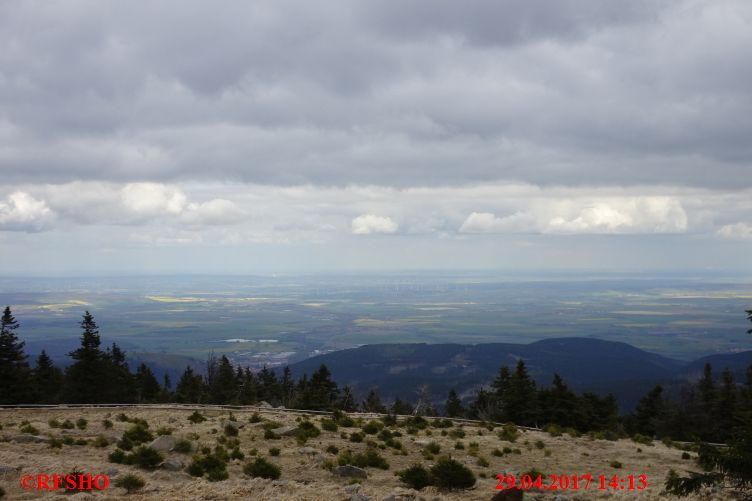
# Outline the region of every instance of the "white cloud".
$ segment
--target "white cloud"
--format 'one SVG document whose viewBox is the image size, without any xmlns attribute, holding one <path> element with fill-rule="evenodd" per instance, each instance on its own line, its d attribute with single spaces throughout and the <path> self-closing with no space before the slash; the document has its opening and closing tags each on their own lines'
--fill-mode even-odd
<svg viewBox="0 0 752 501">
<path fill-rule="evenodd" d="M 351 221 L 351 230 L 353 234 L 360 235 L 365 235 L 375 233 L 395 233 L 398 229 L 398 224 L 389 217 L 380 216 L 372 214 L 362 214 Z"/>
<path fill-rule="evenodd" d="M 171 214 L 180 214 L 184 209 L 187 202 L 187 198 L 184 192 L 177 188 L 155 183 L 129 183 L 123 187 L 120 194 L 122 203 L 126 209 L 140 215 L 154 216 L 166 213 Z"/>
<path fill-rule="evenodd" d="M 685 232 L 688 227 L 688 217 L 680 202 L 672 197 L 647 196 L 643 197 L 611 197 L 595 200 L 579 197 L 551 198 L 526 201 L 528 208 L 505 217 L 498 217 L 492 212 L 472 212 L 465 220 L 459 229 L 460 233 L 533 233 L 556 234 L 648 234 Z"/>
<path fill-rule="evenodd" d="M 17 191 L 10 194 L 5 201 L 0 201 L 0 231 L 26 231 L 28 232 L 39 231 L 49 222 L 53 214 L 44 200 L 38 200 L 29 194 L 21 191 Z"/>
<path fill-rule="evenodd" d="M 590 205 L 579 210 L 575 217 L 558 216 L 551 219 L 545 228 L 544 232 L 569 234 L 588 233 L 594 234 L 603 233 L 607 234 L 638 233 L 679 233 L 687 230 L 687 216 L 680 202 L 670 197 L 634 197 L 595 201 Z"/>
<path fill-rule="evenodd" d="M 531 216 L 520 212 L 504 217 L 497 217 L 495 214 L 487 212 L 473 212 L 467 218 L 459 229 L 460 233 L 501 233 L 530 231 L 535 222 Z"/>
<path fill-rule="evenodd" d="M 222 199 L 214 199 L 204 203 L 190 203 L 181 215 L 180 220 L 191 225 L 206 226 L 210 226 L 231 224 L 241 222 L 245 217 L 245 212 L 239 208 L 236 204 L 228 200 Z"/>
<path fill-rule="evenodd" d="M 739 223 L 730 224 L 722 226 L 717 232 L 718 235 L 724 238 L 731 239 L 752 239 L 752 225 L 744 222 L 737 222 Z"/>
</svg>

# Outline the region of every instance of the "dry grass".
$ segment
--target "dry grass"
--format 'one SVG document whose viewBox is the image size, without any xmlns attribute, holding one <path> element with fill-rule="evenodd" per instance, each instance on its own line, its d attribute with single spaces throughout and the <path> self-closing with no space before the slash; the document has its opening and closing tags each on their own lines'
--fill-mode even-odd
<svg viewBox="0 0 752 501">
<path fill-rule="evenodd" d="M 511 471 L 522 472 L 535 469 L 545 474 L 624 476 L 646 474 L 650 485 L 645 491 L 599 491 L 594 480 L 590 490 L 560 492 L 570 499 L 658 499 L 669 468 L 683 471 L 694 466 L 691 461 L 681 459 L 682 452 L 657 442 L 652 446 L 637 444 L 629 440 L 609 441 L 588 438 L 552 437 L 543 432 L 524 431 L 514 444 L 500 440 L 495 433 L 481 427 L 464 425 L 465 437 L 459 439 L 441 435 L 441 429 L 430 428 L 412 436 L 398 426 L 406 455 L 389 447 L 379 451 L 391 465 L 389 470 L 368 468 L 369 479 L 363 481 L 359 493 L 378 501 L 395 492 L 411 493 L 429 499 L 489 499 L 497 492 L 495 474 Z M 131 466 L 108 463 L 107 456 L 115 447 L 98 448 L 93 446 L 63 445 L 61 449 L 54 449 L 44 443 L 17 443 L 4 441 L 0 443 L 0 464 L 20 467 L 22 474 L 65 473 L 77 469 L 84 472 L 125 475 L 134 472 L 147 482 L 141 493 L 130 495 L 129 499 L 192 500 L 248 499 L 265 500 L 332 500 L 349 499 L 350 494 L 344 489 L 350 482 L 331 474 L 310 454 L 301 454 L 295 438 L 264 439 L 263 423 L 249 423 L 252 412 L 234 411 L 234 415 L 242 427 L 239 433 L 240 449 L 246 456 L 245 460 L 233 460 L 228 463 L 229 480 L 214 483 L 192 477 L 186 473 L 162 471 L 145 472 Z M 92 440 L 101 434 L 115 440 L 132 424 L 116 420 L 121 410 L 105 409 L 52 409 L 48 410 L 0 410 L 1 436 L 10 437 L 19 434 L 18 425 L 26 419 L 44 435 L 67 436 Z M 429 466 L 434 462 L 424 457 L 423 450 L 430 441 L 438 443 L 442 450 L 435 457 L 448 454 L 469 466 L 479 478 L 474 490 L 459 492 L 439 492 L 429 486 L 418 493 L 401 485 L 393 473 L 417 463 Z M 186 419 L 192 411 L 126 408 L 121 411 L 129 416 L 146 420 L 153 431 L 161 427 L 172 428 L 174 437 L 181 438 L 197 434 L 199 445 L 214 447 L 222 434 L 222 422 L 228 418 L 230 412 L 206 411 L 207 421 L 194 425 Z M 374 435 L 367 435 L 362 443 L 354 443 L 340 437 L 342 431 L 350 433 L 360 428 L 339 428 L 337 432 L 325 431 L 307 443 L 334 461 L 337 456 L 325 452 L 328 446 L 335 446 L 340 450 L 365 451 L 368 438 L 382 444 Z M 282 468 L 280 481 L 247 478 L 242 472 L 243 464 L 253 457 L 248 454 L 252 449 Z M 41 492 L 24 492 L 20 488 L 17 474 L 10 474 L 0 480 L 8 499 L 29 499 L 53 495 Z M 87 430 L 63 430 L 47 426 L 50 419 L 74 421 L 81 417 L 88 419 Z M 261 414 L 264 418 L 288 425 L 296 424 L 297 415 L 277 412 Z M 101 499 L 114 499 L 124 496 L 125 490 L 112 487 L 94 496 Z M 491 452 L 505 448 L 520 449 L 521 454 L 509 453 L 497 458 Z M 530 494 L 525 499 L 553 499 L 555 493 Z M 180 457 L 187 465 L 191 455 L 171 453 L 169 457 Z M 280 448 L 281 454 L 273 458 L 269 455 L 269 448 Z M 108 430 L 101 424 L 104 419 L 112 420 L 114 427 Z M 619 470 L 609 466 L 614 460 L 623 464 Z M 489 466 L 478 466 L 478 458 L 488 460 Z M 319 425 L 321 416 L 311 416 L 310 420 Z M 464 449 L 454 449 L 457 441 L 463 442 Z M 694 499 L 715 499 L 711 496 L 703 495 Z M 546 445 L 542 448 L 535 447 L 538 440 Z"/>
</svg>

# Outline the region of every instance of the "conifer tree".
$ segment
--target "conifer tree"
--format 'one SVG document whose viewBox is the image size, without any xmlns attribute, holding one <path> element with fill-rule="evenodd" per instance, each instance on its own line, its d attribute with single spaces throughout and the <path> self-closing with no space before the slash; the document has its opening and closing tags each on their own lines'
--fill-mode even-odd
<svg viewBox="0 0 752 501">
<path fill-rule="evenodd" d="M 80 324 L 82 329 L 81 344 L 79 348 L 69 353 L 75 362 L 66 369 L 65 387 L 65 401 L 73 403 L 102 403 L 103 395 L 108 395 L 108 362 L 106 354 L 100 348 L 100 339 L 98 327 L 90 312 L 86 311 Z"/>
<path fill-rule="evenodd" d="M 196 374 L 190 366 L 187 366 L 176 386 L 175 396 L 177 401 L 183 403 L 201 403 L 205 402 L 205 388 L 204 381 L 200 374 Z"/>
<path fill-rule="evenodd" d="M 552 386 L 541 391 L 539 397 L 541 408 L 541 423 L 546 424 L 555 424 L 560 426 L 571 427 L 576 426 L 575 419 L 576 421 L 578 406 L 578 400 L 577 396 L 564 382 L 558 374 L 554 374 Z"/>
<path fill-rule="evenodd" d="M 311 377 L 308 388 L 310 405 L 312 410 L 325 410 L 331 408 L 335 402 L 339 393 L 337 385 L 332 379 L 330 371 L 323 363 L 315 373 Z"/>
<path fill-rule="evenodd" d="M 398 397 L 397 397 L 391 407 L 390 413 L 396 415 L 409 415 L 413 413 L 414 409 L 409 403 L 403 401 Z"/>
<path fill-rule="evenodd" d="M 634 415 L 634 431 L 652 437 L 656 435 L 659 427 L 659 423 L 665 415 L 666 405 L 663 394 L 663 386 L 657 385 L 638 402 Z"/>
<path fill-rule="evenodd" d="M 30 371 L 24 350 L 25 342 L 19 341 L 15 333 L 18 328 L 19 324 L 12 314 L 10 307 L 6 306 L 0 321 L 0 404 L 16 404 L 29 402 L 32 398 L 30 380 Z"/>
<path fill-rule="evenodd" d="M 457 393 L 454 389 L 451 389 L 448 394 L 448 397 L 445 406 L 445 412 L 448 417 L 456 418 L 463 417 L 465 412 L 464 408 L 460 399 Z"/>
<path fill-rule="evenodd" d="M 367 395 L 361 406 L 364 412 L 382 413 L 386 413 L 386 407 L 382 403 L 381 399 L 378 393 L 375 389 L 371 389 Z"/>
<path fill-rule="evenodd" d="M 358 410 L 358 406 L 354 396 L 352 388 L 348 385 L 343 388 L 342 393 L 340 399 L 338 403 L 338 408 L 346 412 L 354 412 Z"/>
<path fill-rule="evenodd" d="M 240 392 L 239 400 L 242 405 L 246 405 L 255 404 L 258 400 L 258 395 L 257 382 L 255 376 L 247 366 L 243 373 L 243 379 L 241 383 L 239 392 Z"/>
<path fill-rule="evenodd" d="M 135 382 L 137 390 L 138 401 L 143 403 L 148 402 L 154 402 L 157 398 L 160 392 L 161 388 L 153 372 L 145 363 L 141 363 L 138 367 L 135 376 Z"/>
<path fill-rule="evenodd" d="M 294 387 L 294 383 L 291 372 L 290 368 L 286 366 L 283 371 L 282 379 L 280 385 L 281 385 L 282 403 L 285 407 L 289 407 L 293 399 Z"/>
<path fill-rule="evenodd" d="M 101 402 L 106 403 L 134 403 L 137 399 L 138 385 L 134 383 L 134 377 L 131 373 L 126 359 L 126 355 L 115 342 L 112 346 L 105 351 L 104 361 L 104 365 L 108 380 L 107 391 L 102 396 Z"/>
<path fill-rule="evenodd" d="M 504 403 L 504 407 L 509 419 L 515 423 L 523 425 L 532 426 L 536 424 L 538 403 L 537 400 L 537 392 L 535 383 L 530 377 L 524 362 L 521 358 L 517 364 L 516 370 L 510 378 L 508 394 Z"/>
<path fill-rule="evenodd" d="M 52 360 L 48 355 L 44 349 L 37 358 L 35 367 L 32 372 L 32 383 L 34 390 L 34 401 L 40 403 L 54 403 L 58 401 L 59 394 L 63 383 L 63 374 L 61 370 L 55 366 Z"/>
</svg>

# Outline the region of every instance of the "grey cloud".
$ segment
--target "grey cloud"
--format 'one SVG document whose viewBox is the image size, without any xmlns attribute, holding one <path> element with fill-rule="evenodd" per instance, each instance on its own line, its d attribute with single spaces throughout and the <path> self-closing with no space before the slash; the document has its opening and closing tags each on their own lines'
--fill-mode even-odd
<svg viewBox="0 0 752 501">
<path fill-rule="evenodd" d="M 3 2 L 0 12 L 0 172 L 7 183 L 64 183 L 83 180 L 174 183 L 223 181 L 280 185 L 378 185 L 404 188 L 506 182 L 553 186 L 690 186 L 730 190 L 752 186 L 752 91 L 750 4 L 744 1 L 624 2 L 594 0 L 434 2 L 235 2 L 95 2 L 74 0 L 66 3 Z"/>
</svg>

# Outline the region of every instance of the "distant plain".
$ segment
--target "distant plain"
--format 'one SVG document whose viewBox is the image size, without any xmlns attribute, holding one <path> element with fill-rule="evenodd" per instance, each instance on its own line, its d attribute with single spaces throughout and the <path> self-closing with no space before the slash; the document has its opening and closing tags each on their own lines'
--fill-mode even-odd
<svg viewBox="0 0 752 501">
<path fill-rule="evenodd" d="M 99 278 L 0 278 L 0 303 L 10 305 L 22 326 L 20 333 L 32 352 L 44 347 L 59 357 L 77 341 L 79 316 L 88 308 L 97 318 L 105 344 L 116 341 L 130 352 L 172 356 L 203 360 L 210 352 L 227 354 L 236 362 L 253 365 L 281 365 L 321 353 L 365 344 L 405 342 L 444 343 L 530 342 L 555 337 L 589 337 L 626 342 L 642 349 L 684 360 L 715 353 L 725 353 L 752 349 L 752 339 L 744 334 L 747 327 L 743 309 L 752 307 L 752 280 L 741 277 L 620 275 L 566 276 L 523 276 L 488 273 L 430 275 L 393 273 L 384 275 L 170 276 Z"/>
</svg>

